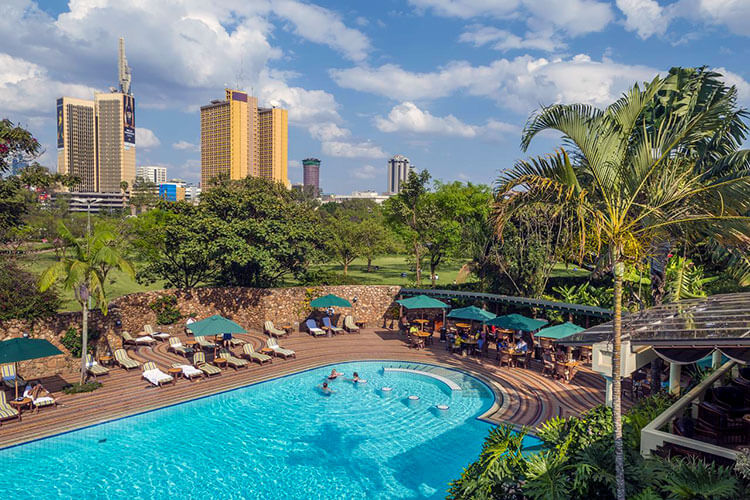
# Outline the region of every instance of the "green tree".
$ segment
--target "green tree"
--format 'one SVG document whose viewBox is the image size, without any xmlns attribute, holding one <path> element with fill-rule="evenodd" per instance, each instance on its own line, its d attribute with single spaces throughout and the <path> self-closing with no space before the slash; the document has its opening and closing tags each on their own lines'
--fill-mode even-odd
<svg viewBox="0 0 750 500">
<path fill-rule="evenodd" d="M 151 181 L 145 180 L 137 177 L 131 189 L 130 206 L 139 211 L 142 211 L 144 207 L 148 208 L 156 206 L 158 201 L 158 186 Z"/>
<path fill-rule="evenodd" d="M 0 320 L 17 319 L 34 320 L 40 318 L 50 317 L 55 314 L 60 303 L 57 293 L 52 289 L 40 292 L 37 286 L 39 277 L 22 268 L 13 262 L 0 259 Z"/>
<path fill-rule="evenodd" d="M 103 227 L 95 226 L 93 233 L 81 238 L 75 238 L 61 221 L 59 229 L 60 235 L 72 249 L 72 254 L 53 264 L 45 270 L 41 277 L 39 286 L 41 291 L 46 291 L 56 282 L 61 282 L 64 288 L 73 290 L 82 311 L 82 347 L 80 384 L 86 383 L 86 360 L 88 333 L 88 302 L 90 297 L 94 300 L 96 305 L 106 316 L 108 301 L 104 286 L 106 281 L 100 270 L 102 265 L 115 267 L 134 277 L 132 265 L 112 246 L 115 236 Z"/>
<path fill-rule="evenodd" d="M 518 209 L 533 204 L 574 206 L 581 227 L 590 227 L 609 257 L 614 280 L 612 381 L 615 471 L 618 500 L 625 500 L 625 476 L 622 432 L 620 356 L 621 352 L 623 280 L 626 261 L 638 261 L 665 238 L 668 231 L 679 229 L 689 234 L 692 225 L 710 224 L 716 233 L 748 224 L 745 215 L 750 208 L 749 176 L 746 169 L 734 169 L 705 183 L 704 172 L 696 171 L 696 159 L 685 153 L 685 148 L 699 138 L 711 133 L 723 123 L 722 109 L 709 107 L 699 112 L 686 114 L 674 109 L 664 111 L 669 114 L 655 127 L 648 127 L 643 113 L 660 92 L 675 85 L 675 74 L 665 78 L 657 77 L 642 88 L 636 84 L 620 99 L 603 110 L 584 105 L 556 105 L 544 108 L 531 117 L 524 131 L 522 144 L 525 149 L 540 131 L 551 129 L 563 133 L 566 147 L 573 152 L 572 161 L 565 149 L 550 157 L 520 162 L 499 177 L 497 193 L 497 227 L 500 232 Z M 731 207 L 722 202 L 730 197 L 739 198 Z"/>
<path fill-rule="evenodd" d="M 40 144 L 29 131 L 19 125 L 15 124 L 7 118 L 0 120 L 0 174 L 7 172 L 10 168 L 11 162 L 16 159 L 27 162 L 34 158 L 38 157 L 42 152 Z"/>
<path fill-rule="evenodd" d="M 349 266 L 353 261 L 363 253 L 363 244 L 362 240 L 363 232 L 363 221 L 355 216 L 339 210 L 336 215 L 326 217 L 324 224 L 326 237 L 325 242 L 326 249 L 343 268 L 343 275 L 347 276 Z"/>
</svg>

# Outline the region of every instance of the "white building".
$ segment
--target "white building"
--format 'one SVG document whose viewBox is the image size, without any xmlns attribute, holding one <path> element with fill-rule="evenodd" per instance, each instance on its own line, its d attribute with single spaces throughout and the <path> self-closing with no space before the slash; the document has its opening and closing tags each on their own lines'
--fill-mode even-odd
<svg viewBox="0 0 750 500">
<path fill-rule="evenodd" d="M 399 192 L 402 184 L 408 179 L 409 174 L 414 168 L 407 157 L 399 154 L 395 156 L 388 161 L 387 176 L 388 174 L 387 185 L 387 192 L 391 194 L 395 194 Z"/>
<path fill-rule="evenodd" d="M 374 191 L 355 191 L 348 195 L 332 195 L 323 197 L 323 201 L 331 201 L 339 203 L 346 201 L 358 199 L 373 200 L 376 204 L 381 204 L 393 195 L 389 193 L 378 193 Z"/>
<path fill-rule="evenodd" d="M 160 166 L 138 166 L 136 172 L 136 177 L 144 180 L 152 182 L 158 185 L 167 182 L 167 168 Z"/>
</svg>

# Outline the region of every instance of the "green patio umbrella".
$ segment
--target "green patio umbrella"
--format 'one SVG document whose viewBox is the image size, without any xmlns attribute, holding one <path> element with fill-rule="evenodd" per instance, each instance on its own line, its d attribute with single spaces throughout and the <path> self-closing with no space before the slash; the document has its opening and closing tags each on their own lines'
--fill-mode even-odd
<svg viewBox="0 0 750 500">
<path fill-rule="evenodd" d="M 35 339 L 24 337 L 19 338 L 15 338 L 0 342 L 0 364 L 5 364 L 14 363 L 16 372 L 15 385 L 15 397 L 18 398 L 18 369 L 17 362 L 22 361 L 47 357 L 64 354 L 60 350 L 48 341 L 44 339 Z"/>
<path fill-rule="evenodd" d="M 476 321 L 484 323 L 495 318 L 497 316 L 490 312 L 475 306 L 470 306 L 452 310 L 447 316 L 448 318 L 472 321 Z"/>
<path fill-rule="evenodd" d="M 233 321 L 225 318 L 219 315 L 214 315 L 205 319 L 191 323 L 189 326 L 190 331 L 196 336 L 203 336 L 227 334 L 243 334 L 248 332 L 239 325 Z"/>
<path fill-rule="evenodd" d="M 342 307 L 352 307 L 352 305 L 349 301 L 334 294 L 329 294 L 315 299 L 310 302 L 310 306 L 313 308 Z"/>
<path fill-rule="evenodd" d="M 488 321 L 486 324 L 509 330 L 519 330 L 528 332 L 532 332 L 537 330 L 549 322 L 546 320 L 534 319 L 518 314 L 509 314 L 511 315 L 500 316 Z"/>
<path fill-rule="evenodd" d="M 584 328 L 569 322 L 545 328 L 536 333 L 535 336 L 555 340 L 559 340 L 580 332 L 585 330 Z"/>
<path fill-rule="evenodd" d="M 450 307 L 450 306 L 436 299 L 423 295 L 420 295 L 395 301 L 400 305 L 407 309 L 438 309 L 436 308 L 445 309 Z"/>
</svg>

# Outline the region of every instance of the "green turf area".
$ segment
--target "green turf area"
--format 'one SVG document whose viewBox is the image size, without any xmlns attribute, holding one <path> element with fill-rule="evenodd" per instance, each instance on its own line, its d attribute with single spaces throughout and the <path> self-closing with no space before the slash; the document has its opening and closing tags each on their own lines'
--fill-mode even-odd
<svg viewBox="0 0 750 500">
<path fill-rule="evenodd" d="M 590 271 L 575 264 L 556 263 L 549 277 L 557 278 L 576 277 L 586 276 L 590 275 Z"/>
<path fill-rule="evenodd" d="M 141 285 L 127 275 L 116 269 L 111 271 L 108 276 L 109 279 L 106 288 L 107 294 L 110 299 L 131 293 L 149 290 L 154 290 L 163 288 L 163 282 L 159 282 L 146 286 Z M 48 253 L 34 254 L 23 257 L 19 259 L 19 263 L 23 265 L 32 272 L 40 274 L 57 260 L 53 251 Z M 61 298 L 61 311 L 67 311 L 78 310 L 78 304 L 75 300 L 74 295 L 72 290 L 63 290 L 62 287 L 57 287 Z"/>
<path fill-rule="evenodd" d="M 411 266 L 407 263 L 405 255 L 385 255 L 373 260 L 373 268 L 371 272 L 367 273 L 367 263 L 365 259 L 357 259 L 349 266 L 348 277 L 362 284 L 395 285 L 413 285 L 416 280 L 416 274 Z M 447 262 L 439 267 L 437 272 L 438 278 L 436 286 L 443 284 L 452 284 L 456 278 L 459 271 L 463 264 L 458 262 Z M 311 267 L 343 275 L 343 265 L 332 263 L 315 265 Z M 422 269 L 423 285 L 429 285 L 429 267 Z M 401 277 L 402 272 L 407 273 L 406 277 Z M 375 269 L 376 265 L 380 269 Z M 472 280 L 473 276 L 468 279 Z"/>
</svg>

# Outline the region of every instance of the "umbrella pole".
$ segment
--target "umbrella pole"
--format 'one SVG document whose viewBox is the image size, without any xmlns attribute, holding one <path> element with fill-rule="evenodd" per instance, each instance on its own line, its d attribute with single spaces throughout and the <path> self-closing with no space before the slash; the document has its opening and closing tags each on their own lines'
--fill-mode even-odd
<svg viewBox="0 0 750 500">
<path fill-rule="evenodd" d="M 15 377 L 14 381 L 15 389 L 15 397 L 17 400 L 18 396 L 18 364 L 19 363 L 15 362 Z"/>
</svg>

